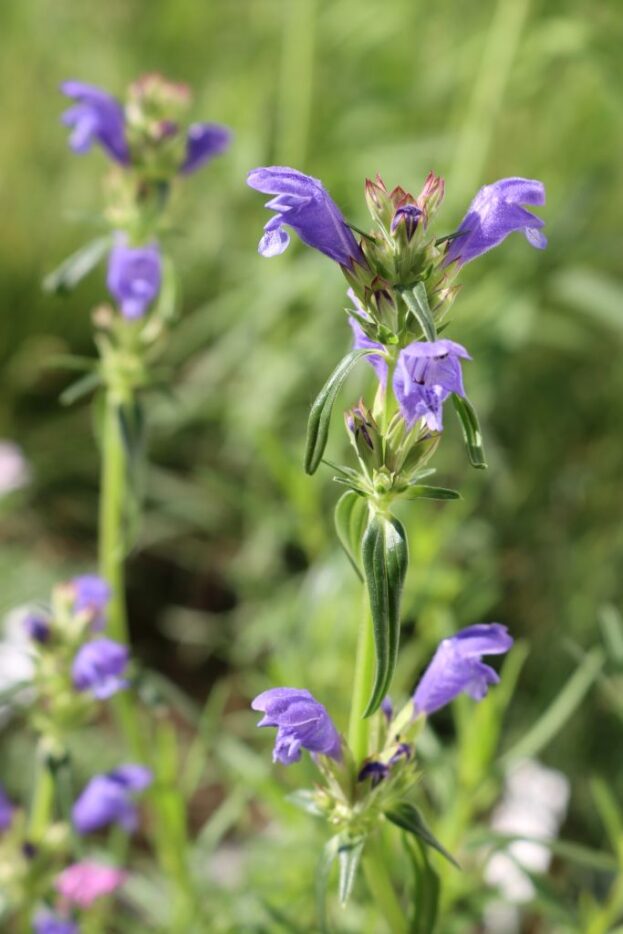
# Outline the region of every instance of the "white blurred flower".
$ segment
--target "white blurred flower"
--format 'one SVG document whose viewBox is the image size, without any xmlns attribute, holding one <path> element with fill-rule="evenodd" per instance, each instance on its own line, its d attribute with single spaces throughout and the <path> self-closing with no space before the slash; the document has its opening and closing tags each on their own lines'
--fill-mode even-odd
<svg viewBox="0 0 623 934">
<path fill-rule="evenodd" d="M 0 497 L 20 489 L 29 483 L 31 479 L 31 468 L 20 447 L 12 441 L 0 440 Z"/>
<path fill-rule="evenodd" d="M 503 799 L 493 813 L 491 824 L 492 830 L 520 838 L 524 835 L 544 842 L 518 839 L 491 856 L 485 868 L 485 878 L 489 885 L 497 887 L 505 903 L 494 902 L 485 916 L 486 931 L 510 934 L 519 928 L 519 910 L 514 907 L 530 901 L 535 895 L 534 885 L 524 870 L 534 874 L 543 874 L 548 870 L 552 856 L 546 842 L 556 838 L 567 811 L 570 793 L 570 783 L 563 773 L 546 767 L 535 760 L 526 760 L 519 763 L 507 774 Z"/>
<path fill-rule="evenodd" d="M 22 606 L 10 612 L 5 618 L 0 631 L 0 696 L 21 684 L 26 684 L 32 681 L 34 674 L 34 661 L 31 643 L 24 624 L 24 620 L 31 611 L 31 606 Z M 10 703 L 0 703 L 0 726 L 4 724 L 10 715 Z M 12 695 L 11 701 L 27 702 L 30 692 L 27 688 Z"/>
</svg>

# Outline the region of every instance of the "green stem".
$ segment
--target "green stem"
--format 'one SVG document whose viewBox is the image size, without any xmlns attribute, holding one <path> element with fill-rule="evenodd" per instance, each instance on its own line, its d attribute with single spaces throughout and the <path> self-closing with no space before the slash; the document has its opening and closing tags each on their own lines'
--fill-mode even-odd
<svg viewBox="0 0 623 934">
<path fill-rule="evenodd" d="M 31 806 L 29 829 L 29 839 L 33 842 L 39 842 L 44 835 L 53 817 L 54 795 L 55 797 L 54 777 L 44 755 L 39 754 L 36 777 Z"/>
<path fill-rule="evenodd" d="M 109 585 L 112 591 L 108 615 L 108 632 L 113 639 L 125 645 L 129 645 L 129 634 L 125 602 L 125 586 L 124 563 L 125 552 L 124 529 L 124 509 L 127 492 L 127 465 L 119 415 L 119 401 L 112 390 L 106 391 L 102 445 L 102 453 L 99 536 L 100 572 Z M 112 701 L 115 713 L 127 745 L 137 760 L 145 761 L 147 757 L 146 743 L 131 693 L 123 691 L 117 694 Z"/>
<path fill-rule="evenodd" d="M 114 394 L 110 390 L 106 393 L 102 447 L 102 463 L 99 534 L 100 538 L 100 572 L 111 588 L 112 592 L 108 615 L 108 630 L 112 638 L 124 644 L 129 644 L 129 637 L 125 606 L 124 565 L 125 550 L 123 530 L 124 526 L 124 500 L 126 492 L 126 459 L 118 414 L 119 406 Z"/>
<path fill-rule="evenodd" d="M 371 893 L 388 927 L 392 934 L 407 934 L 408 928 L 407 922 L 395 892 L 384 860 L 380 858 L 379 853 L 375 846 L 376 841 L 372 838 L 368 843 L 363 858 L 363 867 L 366 880 Z"/>
<path fill-rule="evenodd" d="M 350 715 L 348 740 L 357 766 L 368 754 L 370 726 L 370 718 L 363 718 L 363 714 L 366 708 L 374 675 L 375 651 L 373 631 L 368 602 L 367 590 L 364 584 L 363 591 L 363 605 L 358 634 L 356 657 Z"/>
</svg>

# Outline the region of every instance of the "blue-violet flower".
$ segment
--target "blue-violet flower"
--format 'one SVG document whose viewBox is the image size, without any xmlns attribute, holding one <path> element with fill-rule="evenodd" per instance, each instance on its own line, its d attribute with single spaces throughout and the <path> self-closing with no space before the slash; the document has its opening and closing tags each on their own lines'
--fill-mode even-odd
<svg viewBox="0 0 623 934">
<path fill-rule="evenodd" d="M 442 431 L 442 405 L 451 392 L 464 396 L 460 359 L 471 359 L 468 353 L 462 345 L 446 339 L 442 339 L 432 342 L 414 341 L 400 352 L 393 382 L 394 391 L 406 423 L 410 427 L 422 417 L 431 431 Z"/>
<path fill-rule="evenodd" d="M 181 173 L 191 173 L 215 157 L 226 151 L 230 144 L 232 135 L 230 130 L 222 125 L 207 123 L 195 123 L 188 128 L 185 158 L 180 169 Z"/>
<path fill-rule="evenodd" d="M 548 240 L 540 229 L 545 225 L 542 219 L 523 208 L 522 204 L 545 205 L 545 190 L 542 181 L 513 177 L 499 180 L 480 189 L 470 205 L 454 237 L 449 243 L 444 262 L 445 266 L 457 260 L 460 265 L 467 263 L 501 243 L 513 231 L 522 231 L 530 244 L 539 249 L 545 249 Z"/>
<path fill-rule="evenodd" d="M 247 179 L 249 186 L 265 194 L 276 195 L 265 206 L 277 213 L 264 226 L 264 234 L 258 248 L 260 255 L 271 257 L 282 253 L 287 248 L 290 239 L 284 225 L 292 227 L 304 243 L 318 250 L 345 267 L 351 268 L 354 262 L 365 264 L 362 251 L 339 209 L 319 180 L 288 167 L 275 166 L 257 168 L 249 172 Z"/>
<path fill-rule="evenodd" d="M 126 646 L 107 638 L 98 638 L 84 644 L 78 651 L 72 663 L 72 681 L 78 691 L 90 691 L 98 700 L 104 700 L 127 687 L 128 681 L 123 677 L 128 663 L 129 652 Z"/>
<path fill-rule="evenodd" d="M 130 162 L 129 148 L 125 136 L 125 120 L 123 108 L 116 99 L 97 87 L 78 81 L 71 80 L 62 84 L 61 89 L 65 95 L 75 100 L 76 104 L 63 113 L 62 118 L 63 123 L 71 128 L 70 145 L 74 152 L 82 154 L 88 151 L 94 142 L 98 142 L 114 160 L 124 165 Z"/>
<path fill-rule="evenodd" d="M 482 662 L 481 655 L 504 654 L 511 648 L 513 641 L 505 626 L 495 623 L 473 625 L 462 630 L 454 636 L 444 639 L 439 645 L 431 662 L 422 677 L 413 696 L 415 714 L 431 714 L 446 705 L 463 691 L 476 700 L 482 700 L 487 694 L 489 685 L 499 683 L 499 677 L 494 669 Z"/>
<path fill-rule="evenodd" d="M 0 831 L 7 830 L 12 821 L 14 811 L 14 807 L 1 785 L 0 788 Z"/>
<path fill-rule="evenodd" d="M 159 293 L 162 277 L 162 263 L 159 248 L 155 243 L 139 247 L 129 247 L 125 238 L 120 237 L 110 253 L 107 274 L 107 287 L 119 305 L 122 314 L 125 318 L 133 320 L 142 317 Z"/>
<path fill-rule="evenodd" d="M 303 747 L 313 753 L 319 753 L 337 760 L 342 758 L 340 737 L 325 707 L 314 698 L 308 690 L 282 687 L 267 690 L 256 697 L 251 704 L 252 709 L 266 714 L 257 726 L 264 727 L 274 727 L 278 730 L 273 753 L 273 761 L 288 765 L 300 760 Z"/>
<path fill-rule="evenodd" d="M 146 789 L 154 779 L 150 770 L 137 764 L 126 764 L 108 773 L 94 776 L 73 805 L 72 818 L 76 830 L 81 834 L 92 832 L 112 824 L 118 824 L 129 832 L 135 830 L 138 821 L 136 808 L 132 795 Z"/>
<path fill-rule="evenodd" d="M 111 588 L 104 579 L 94 574 L 85 574 L 73 578 L 71 582 L 74 592 L 74 603 L 73 608 L 76 613 L 88 612 L 92 618 L 91 626 L 93 630 L 100 630 L 105 626 L 107 605 L 111 597 Z"/>
</svg>

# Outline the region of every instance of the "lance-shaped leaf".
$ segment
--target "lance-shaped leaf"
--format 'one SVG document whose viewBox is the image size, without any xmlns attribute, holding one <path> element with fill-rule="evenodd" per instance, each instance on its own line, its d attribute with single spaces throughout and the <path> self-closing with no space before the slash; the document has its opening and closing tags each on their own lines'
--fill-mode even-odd
<svg viewBox="0 0 623 934">
<path fill-rule="evenodd" d="M 375 350 L 353 350 L 342 359 L 321 390 L 311 408 L 307 428 L 307 435 L 304 467 L 307 474 L 313 474 L 320 464 L 327 442 L 332 409 L 340 389 L 353 366 L 363 357 L 372 354 Z"/>
<path fill-rule="evenodd" d="M 437 500 L 456 500 L 461 499 L 461 494 L 452 489 L 421 484 L 413 484 L 401 493 L 401 497 L 410 500 L 422 498 Z"/>
<path fill-rule="evenodd" d="M 94 390 L 102 384 L 102 379 L 101 374 L 98 369 L 94 369 L 69 385 L 60 395 L 60 403 L 64 406 L 69 406 Z"/>
<path fill-rule="evenodd" d="M 440 889 L 440 878 L 431 865 L 426 846 L 419 838 L 405 834 L 403 838 L 405 849 L 411 862 L 414 878 L 412 905 L 412 913 L 409 930 L 411 934 L 431 934 L 435 929 L 438 913 Z"/>
<path fill-rule="evenodd" d="M 339 835 L 331 838 L 324 847 L 316 872 L 315 888 L 317 921 L 318 927 L 321 934 L 328 934 L 329 930 L 327 912 L 327 892 L 329 879 L 334 861 L 337 857 L 340 843 Z"/>
<path fill-rule="evenodd" d="M 437 339 L 437 334 L 424 282 L 418 282 L 414 287 L 401 290 L 401 294 L 406 305 L 410 312 L 415 318 L 421 328 L 423 333 L 428 341 L 432 342 Z"/>
<path fill-rule="evenodd" d="M 340 904 L 343 908 L 347 903 L 351 895 L 365 842 L 365 837 L 359 837 L 354 839 L 344 836 L 340 838 L 338 853 L 339 877 L 339 887 L 338 891 Z"/>
<path fill-rule="evenodd" d="M 362 541 L 369 514 L 367 499 L 352 490 L 350 490 L 343 494 L 336 505 L 335 512 L 335 524 L 338 538 L 359 578 L 363 581 L 363 574 L 361 568 L 361 551 Z"/>
<path fill-rule="evenodd" d="M 417 808 L 410 803 L 403 801 L 394 806 L 391 810 L 386 812 L 386 817 L 393 823 L 409 833 L 413 834 L 429 846 L 436 850 L 457 868 L 461 868 L 454 858 L 433 835 Z"/>
<path fill-rule="evenodd" d="M 481 431 L 476 413 L 470 402 L 465 398 L 453 393 L 452 398 L 456 411 L 460 421 L 470 462 L 475 468 L 483 469 L 487 467 L 483 448 Z"/>
<path fill-rule="evenodd" d="M 408 546 L 404 528 L 396 518 L 375 514 L 369 520 L 362 542 L 362 560 L 364 575 L 369 597 L 376 651 L 376 667 L 374 685 L 364 716 L 369 716 L 377 710 L 389 689 L 397 661 L 400 624 L 400 605 L 403 586 L 408 564 Z"/>
<path fill-rule="evenodd" d="M 45 277 L 43 281 L 43 287 L 45 291 L 61 294 L 71 291 L 100 261 L 112 246 L 112 235 L 106 235 L 95 239 L 70 256 L 56 269 Z"/>
</svg>

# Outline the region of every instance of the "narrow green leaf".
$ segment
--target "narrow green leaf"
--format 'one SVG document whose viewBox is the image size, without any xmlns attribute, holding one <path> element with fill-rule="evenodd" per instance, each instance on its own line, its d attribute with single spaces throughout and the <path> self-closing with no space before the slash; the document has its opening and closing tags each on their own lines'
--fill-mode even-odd
<svg viewBox="0 0 623 934">
<path fill-rule="evenodd" d="M 328 884 L 331 871 L 333 864 L 337 857 L 340 843 L 340 836 L 335 836 L 328 841 L 323 850 L 321 858 L 317 867 L 315 891 L 316 897 L 316 908 L 319 931 L 323 934 L 329 934 L 329 929 L 326 904 Z"/>
<path fill-rule="evenodd" d="M 308 423 L 304 466 L 306 473 L 313 474 L 321 462 L 328 438 L 329 429 L 332 410 L 339 391 L 349 373 L 353 367 L 362 357 L 367 356 L 375 351 L 369 350 L 356 350 L 350 352 L 342 359 L 321 390 L 311 408 Z"/>
<path fill-rule="evenodd" d="M 108 251 L 112 243 L 112 237 L 109 233 L 90 242 L 62 262 L 60 266 L 45 277 L 43 281 L 43 290 L 59 294 L 71 291 L 100 261 Z"/>
<path fill-rule="evenodd" d="M 324 813 L 318 806 L 315 792 L 308 789 L 299 789 L 288 795 L 286 799 L 300 809 L 313 816 L 318 817 L 323 817 Z"/>
<path fill-rule="evenodd" d="M 404 846 L 410 859 L 414 876 L 414 894 L 412 900 L 412 914 L 409 927 L 409 934 L 433 934 L 435 927 L 438 913 L 440 889 L 440 878 L 431 865 L 426 847 L 419 838 L 403 833 Z"/>
<path fill-rule="evenodd" d="M 452 398 L 461 426 L 470 462 L 475 468 L 482 469 L 487 468 L 482 441 L 482 437 L 477 416 L 470 402 L 465 398 L 453 393 Z"/>
<path fill-rule="evenodd" d="M 83 376 L 71 383 L 61 394 L 59 398 L 60 403 L 64 406 L 69 406 L 94 390 L 102 383 L 100 372 L 96 370 L 87 373 Z"/>
<path fill-rule="evenodd" d="M 461 499 L 460 493 L 451 489 L 420 484 L 415 484 L 410 486 L 401 494 L 401 498 L 409 500 L 423 498 L 437 500 L 456 500 Z"/>
<path fill-rule="evenodd" d="M 355 571 L 362 581 L 363 575 L 361 568 L 361 546 L 369 512 L 367 499 L 353 491 L 349 490 L 340 497 L 335 509 L 335 526 L 339 540 Z"/>
<path fill-rule="evenodd" d="M 522 841 L 538 844 L 550 850 L 553 854 L 561 859 L 595 871 L 617 871 L 617 861 L 612 854 L 591 848 L 584 845 L 564 840 L 547 838 L 538 835 L 524 834 L 507 834 L 483 828 L 476 831 L 469 838 L 468 849 L 476 849 L 486 846 L 492 846 L 496 849 L 505 849 L 515 843 Z"/>
<path fill-rule="evenodd" d="M 370 602 L 376 653 L 376 668 L 373 689 L 364 716 L 368 717 L 377 710 L 390 686 L 397 660 L 400 628 L 400 609 L 401 595 L 408 564 L 408 549 L 406 535 L 402 524 L 395 518 L 376 514 L 370 518 L 362 542 L 362 564 Z"/>
<path fill-rule="evenodd" d="M 339 880 L 339 900 L 342 907 L 346 905 L 351 895 L 365 842 L 365 837 L 354 839 L 343 839 L 338 848 Z"/>
<path fill-rule="evenodd" d="M 461 869 L 458 863 L 453 857 L 434 836 L 426 824 L 422 816 L 416 807 L 408 802 L 400 802 L 391 810 L 386 812 L 386 816 L 391 822 L 417 837 L 439 853 L 457 868 Z"/>
<path fill-rule="evenodd" d="M 415 317 L 423 332 L 427 340 L 431 342 L 437 340 L 437 335 L 432 313 L 429 306 L 428 298 L 425 283 L 419 281 L 414 287 L 401 290 L 401 294 L 411 314 Z"/>
</svg>

